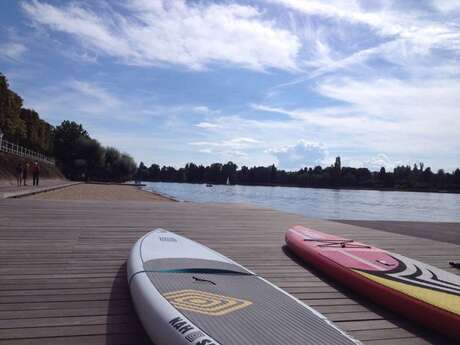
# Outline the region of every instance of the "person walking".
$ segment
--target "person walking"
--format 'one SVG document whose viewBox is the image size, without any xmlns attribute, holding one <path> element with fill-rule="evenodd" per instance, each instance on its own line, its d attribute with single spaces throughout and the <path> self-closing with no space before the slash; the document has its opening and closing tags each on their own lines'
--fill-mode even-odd
<svg viewBox="0 0 460 345">
<path fill-rule="evenodd" d="M 32 167 L 33 182 L 33 186 L 38 186 L 39 184 L 39 180 L 40 168 L 38 164 L 38 161 L 35 161 L 33 166 Z"/>
<path fill-rule="evenodd" d="M 22 179 L 23 171 L 23 167 L 21 162 L 19 162 L 16 167 L 16 171 L 17 185 L 19 188 L 22 184 Z"/>
<path fill-rule="evenodd" d="M 23 166 L 22 174 L 23 184 L 25 186 L 27 186 L 27 177 L 28 173 L 29 165 L 26 161 Z"/>
</svg>

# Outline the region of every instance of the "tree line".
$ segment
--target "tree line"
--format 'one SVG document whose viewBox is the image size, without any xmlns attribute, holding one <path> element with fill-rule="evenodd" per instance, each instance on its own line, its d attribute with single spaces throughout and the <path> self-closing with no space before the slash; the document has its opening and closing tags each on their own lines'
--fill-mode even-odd
<svg viewBox="0 0 460 345">
<path fill-rule="evenodd" d="M 52 155 L 54 147 L 53 128 L 50 124 L 40 118 L 36 111 L 29 109 L 23 108 L 23 99 L 13 91 L 9 89 L 9 86 L 6 77 L 0 73 L 0 128 L 3 131 L 5 139 L 46 155 Z"/>
<path fill-rule="evenodd" d="M 120 182 L 131 179 L 136 171 L 136 164 L 131 156 L 127 154 L 121 153 L 116 149 L 112 147 L 104 147 L 95 139 L 91 138 L 87 131 L 79 124 L 69 121 L 64 121 L 54 129 L 55 149 L 54 153 L 56 159 L 59 163 L 59 167 L 66 177 L 75 180 L 117 181 Z"/>
<path fill-rule="evenodd" d="M 104 147 L 95 139 L 91 138 L 87 131 L 81 125 L 71 121 L 64 121 L 56 128 L 40 118 L 39 114 L 34 110 L 22 108 L 23 102 L 22 98 L 10 89 L 6 77 L 0 73 L 0 128 L 4 134 L 4 139 L 55 158 L 56 164 L 67 178 L 75 180 L 124 181 L 131 179 L 136 171 L 136 164 L 131 156 L 120 152 L 112 147 Z"/>
<path fill-rule="evenodd" d="M 189 163 L 179 169 L 169 166 L 160 166 L 154 163 L 148 168 L 142 161 L 139 165 L 135 178 L 142 181 L 148 181 L 225 184 L 228 180 L 230 184 L 251 185 L 284 186 L 327 188 L 350 188 L 373 189 L 409 190 L 422 191 L 441 191 L 460 192 L 460 169 L 456 169 L 452 174 L 441 169 L 434 173 L 429 166 L 425 168 L 423 162 L 412 166 L 398 166 L 388 173 L 383 166 L 378 172 L 372 172 L 366 168 L 341 167 L 340 157 L 337 157 L 335 164 L 324 168 L 320 166 L 304 168 L 297 171 L 287 171 L 278 169 L 275 165 L 252 167 L 243 166 L 239 168 L 232 161 L 225 164 L 217 163 L 206 166 Z"/>
</svg>

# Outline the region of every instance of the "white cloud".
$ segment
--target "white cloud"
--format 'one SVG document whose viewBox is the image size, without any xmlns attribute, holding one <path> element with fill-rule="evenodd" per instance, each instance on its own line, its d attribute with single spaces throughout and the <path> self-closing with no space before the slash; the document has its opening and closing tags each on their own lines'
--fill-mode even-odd
<svg viewBox="0 0 460 345">
<path fill-rule="evenodd" d="M 212 109 L 206 106 L 202 105 L 198 106 L 196 106 L 192 108 L 192 111 L 195 113 L 202 115 L 206 115 L 209 117 L 211 117 L 219 114 L 222 112 L 218 109 Z"/>
<path fill-rule="evenodd" d="M 363 23 L 372 26 L 385 28 L 390 33 L 394 33 L 396 29 L 388 23 L 388 17 L 385 12 L 367 12 L 362 10 L 358 2 L 353 0 L 349 1 L 336 1 L 296 0 L 271 0 L 271 2 L 279 4 L 307 15 L 314 15 L 348 21 L 356 23 Z"/>
<path fill-rule="evenodd" d="M 216 154 L 221 161 L 231 160 L 238 163 L 245 163 L 244 161 L 249 155 L 245 150 L 253 149 L 258 147 L 262 144 L 260 141 L 253 138 L 247 137 L 235 137 L 235 138 L 219 140 L 215 141 L 198 141 L 190 142 L 190 145 L 194 146 L 199 147 L 198 152 L 209 154 Z"/>
<path fill-rule="evenodd" d="M 318 83 L 317 91 L 323 96 L 343 103 L 334 107 L 289 109 L 264 105 L 253 105 L 253 109 L 283 114 L 296 121 L 300 121 L 317 132 L 319 140 L 340 150 L 353 147 L 354 151 L 384 152 L 399 159 L 403 157 L 416 157 L 422 161 L 438 159 L 440 157 L 451 157 L 460 150 L 460 142 L 458 138 L 460 100 L 458 96 L 460 88 L 460 81 L 453 79 L 425 80 L 409 80 L 385 79 L 357 80 L 346 78 L 330 78 Z"/>
<path fill-rule="evenodd" d="M 396 161 L 390 158 L 387 154 L 383 153 L 380 153 L 376 155 L 371 157 L 358 164 L 358 168 L 360 166 L 365 167 L 372 171 L 379 171 L 383 166 L 387 172 L 392 171 L 395 167 L 399 165 L 403 165 L 403 161 Z"/>
<path fill-rule="evenodd" d="M 217 124 L 208 122 L 201 122 L 197 124 L 194 126 L 205 129 L 210 129 L 221 128 L 221 126 Z"/>
<path fill-rule="evenodd" d="M 98 101 L 108 107 L 114 107 L 119 105 L 119 101 L 111 94 L 105 89 L 93 83 L 88 82 L 84 81 L 74 80 L 68 83 L 69 87 L 74 90 L 83 95 Z"/>
<path fill-rule="evenodd" d="M 444 13 L 448 13 L 453 12 L 460 11 L 460 0 L 432 0 L 432 5 L 440 11 Z"/>
<path fill-rule="evenodd" d="M 193 108 L 193 111 L 199 113 L 205 113 L 205 114 L 210 112 L 211 110 L 206 106 L 197 106 Z"/>
<path fill-rule="evenodd" d="M 444 1 L 432 3 L 442 12 L 439 16 L 433 11 L 422 6 L 413 6 L 409 9 L 400 8 L 405 4 L 389 1 L 372 2 L 379 6 L 369 6 L 369 3 L 356 0 L 344 1 L 284 0 L 270 0 L 309 18 L 320 17 L 323 21 L 316 21 L 305 29 L 310 32 L 306 35 L 306 45 L 310 51 L 308 59 L 302 63 L 310 70 L 308 75 L 279 86 L 291 85 L 339 70 L 349 70 L 355 67 L 369 67 L 366 62 L 375 57 L 397 65 L 403 66 L 409 73 L 414 71 L 416 65 L 418 72 L 422 66 L 426 71 L 430 71 L 434 65 L 438 66 L 447 62 L 446 53 L 460 54 L 460 24 L 455 11 L 459 9 L 458 1 Z M 362 37 L 355 33 L 368 30 L 367 34 Z"/>
<path fill-rule="evenodd" d="M 421 129 L 428 130 L 437 123 L 438 130 L 442 128 L 447 129 L 454 124 L 460 125 L 460 119 L 456 110 L 460 107 L 460 100 L 458 96 L 458 90 L 460 90 L 460 81 L 452 79 L 426 80 L 404 80 L 392 79 L 356 80 L 345 78 L 333 78 L 324 81 L 318 85 L 318 92 L 324 96 L 345 102 L 350 105 L 341 107 L 363 115 L 375 121 L 389 121 L 403 123 L 410 126 L 405 128 L 411 130 L 413 126 L 417 127 L 422 124 L 431 124 L 431 126 Z"/>
<path fill-rule="evenodd" d="M 226 157 L 243 157 L 251 164 L 272 164 L 275 158 L 274 147 L 285 157 L 306 149 L 303 142 L 293 145 L 299 139 L 304 138 L 325 144 L 332 156 L 339 155 L 364 166 L 391 165 L 411 157 L 439 166 L 444 162 L 458 161 L 455 155 L 460 149 L 458 137 L 460 100 L 460 68 L 457 60 L 460 55 L 460 30 L 458 1 L 444 0 L 409 5 L 403 2 L 386 1 L 357 1 L 270 0 L 281 6 L 266 6 L 261 1 L 253 5 L 236 5 L 231 2 L 193 1 L 130 0 L 116 5 L 103 5 L 92 2 L 70 2 L 66 5 L 44 0 L 32 0 L 23 4 L 24 11 L 41 30 L 68 34 L 79 42 L 78 54 L 99 59 L 109 56 L 121 63 L 149 66 L 178 65 L 193 69 L 215 68 L 222 63 L 259 70 L 279 69 L 262 83 L 256 82 L 265 98 L 254 97 L 255 104 L 246 109 L 222 101 L 222 113 L 207 106 L 204 93 L 197 104 L 173 107 L 161 105 L 163 90 L 153 97 L 119 97 L 104 84 L 79 80 L 68 83 L 60 91 L 58 87 L 40 99 L 41 105 L 57 114 L 67 114 L 70 107 L 77 115 L 127 116 L 130 121 L 155 116 L 155 125 L 168 125 L 168 136 L 175 136 L 172 147 L 186 146 L 189 151 L 205 153 L 216 160 Z M 299 88 L 287 96 L 284 89 L 262 89 L 270 83 L 292 74 L 283 71 L 296 72 L 288 86 L 310 79 L 303 96 Z M 216 87 L 216 97 L 227 81 L 200 78 L 194 79 L 198 87 Z M 238 109 L 239 116 L 224 116 L 227 108 Z M 249 82 L 248 75 L 238 74 L 234 80 Z M 233 72 L 221 69 L 222 77 Z M 268 120 L 263 112 L 272 112 Z"/>
<path fill-rule="evenodd" d="M 240 138 L 235 138 L 229 141 L 233 144 L 242 144 L 240 145 L 249 144 L 255 144 L 260 143 L 260 141 L 252 138 L 242 137 L 238 137 Z"/>
<path fill-rule="evenodd" d="M 2 57 L 15 61 L 20 61 L 23 56 L 27 50 L 27 49 L 23 44 L 14 42 L 8 42 L 10 43 L 0 44 L 0 57 Z"/>
<path fill-rule="evenodd" d="M 429 20 L 424 13 L 417 8 L 414 8 L 410 11 L 401 11 L 401 9 L 393 6 L 392 1 L 382 1 L 380 6 L 374 9 L 367 8 L 363 8 L 358 0 L 343 1 L 337 0 L 328 1 L 306 0 L 271 0 L 271 1 L 310 16 L 319 16 L 347 22 L 355 24 L 364 24 L 376 30 L 379 35 L 390 37 L 398 36 L 407 38 L 423 40 L 426 39 L 430 40 L 435 36 L 441 39 L 443 34 L 450 32 L 458 32 L 458 29 L 451 23 L 444 23 L 441 21 Z M 455 8 L 459 6 L 453 6 L 450 8 Z"/>
<path fill-rule="evenodd" d="M 259 144 L 260 141 L 252 138 L 242 137 L 232 138 L 232 139 L 217 141 L 197 141 L 189 143 L 195 146 L 205 146 L 217 148 L 222 148 L 241 149 L 253 147 L 255 144 Z"/>
<path fill-rule="evenodd" d="M 268 150 L 268 152 L 274 155 L 278 162 L 278 166 L 283 169 L 292 170 L 296 170 L 305 167 L 311 167 L 323 164 L 328 154 L 324 146 L 320 144 L 303 140 L 300 140 L 297 144 Z"/>
<path fill-rule="evenodd" d="M 296 58 L 301 45 L 297 37 L 288 31 L 276 26 L 273 21 L 265 20 L 262 13 L 255 7 L 232 4 L 211 4 L 199 3 L 189 4 L 183 0 L 170 2 L 162 1 L 130 0 L 125 5 L 125 14 L 108 10 L 96 13 L 75 3 L 64 7 L 55 6 L 36 0 L 22 4 L 29 17 L 39 24 L 47 26 L 53 30 L 70 34 L 77 38 L 84 47 L 116 57 L 126 64 L 144 65 L 177 64 L 193 69 L 202 69 L 214 62 L 226 62 L 257 70 L 272 68 L 291 70 L 297 69 Z"/>
<path fill-rule="evenodd" d="M 264 120 L 249 119 L 239 116 L 219 116 L 214 118 L 209 122 L 210 128 L 208 130 L 199 132 L 199 139 L 189 142 L 189 146 L 196 147 L 200 152 L 204 149 L 212 151 L 213 157 L 213 161 L 221 161 L 229 159 L 240 165 L 262 165 L 266 166 L 275 163 L 275 157 L 267 151 L 272 147 L 281 147 L 292 142 L 292 137 L 305 137 L 309 134 L 299 121 L 292 120 L 286 121 Z"/>
<path fill-rule="evenodd" d="M 305 125 L 309 125 L 327 129 L 332 129 L 338 132 L 347 133 L 358 133 L 369 128 L 392 129 L 397 129 L 397 125 L 382 119 L 373 119 L 359 113 L 353 107 L 334 107 L 303 109 L 287 109 L 261 105 L 253 105 L 254 109 L 262 111 L 275 113 L 284 114 L 293 119 L 302 121 Z"/>
<path fill-rule="evenodd" d="M 387 172 L 392 171 L 395 167 L 404 165 L 408 165 L 410 166 L 419 161 L 417 160 L 396 160 L 384 153 L 380 153 L 370 156 L 360 156 L 356 157 L 342 156 L 342 166 L 347 167 L 363 168 L 367 168 L 371 171 L 379 171 L 383 166 Z"/>
<path fill-rule="evenodd" d="M 145 123 L 145 121 L 153 116 L 157 117 L 164 113 L 165 109 L 157 108 L 153 105 L 130 97 L 120 97 L 114 89 L 107 85 L 90 81 L 71 79 L 51 86 L 39 88 L 34 88 L 24 95 L 25 106 L 36 110 L 45 118 L 54 123 L 58 123 L 66 119 L 71 119 L 82 122 L 105 119 L 117 120 L 134 124 Z M 173 107 L 167 110 L 172 113 L 175 109 Z"/>
</svg>

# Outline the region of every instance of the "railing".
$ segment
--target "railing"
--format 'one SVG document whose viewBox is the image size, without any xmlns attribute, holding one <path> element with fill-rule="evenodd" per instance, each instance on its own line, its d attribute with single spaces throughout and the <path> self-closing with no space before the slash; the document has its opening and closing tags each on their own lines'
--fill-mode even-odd
<svg viewBox="0 0 460 345">
<path fill-rule="evenodd" d="M 37 160 L 48 164 L 55 165 L 54 159 L 47 156 L 41 153 L 33 151 L 19 145 L 15 144 L 3 139 L 0 136 L 0 151 L 13 154 L 22 157 L 29 158 L 33 160 Z"/>
</svg>

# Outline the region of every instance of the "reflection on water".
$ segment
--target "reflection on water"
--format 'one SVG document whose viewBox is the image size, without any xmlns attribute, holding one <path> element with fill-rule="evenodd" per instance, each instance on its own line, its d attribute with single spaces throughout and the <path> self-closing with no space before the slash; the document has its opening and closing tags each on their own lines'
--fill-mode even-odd
<svg viewBox="0 0 460 345">
<path fill-rule="evenodd" d="M 460 194 L 434 193 L 400 192 L 357 190 L 341 190 L 283 187 L 241 186 L 214 185 L 213 187 L 207 187 L 203 184 L 157 183 L 147 183 L 145 189 L 166 194 L 183 201 L 203 202 L 248 203 L 256 205 L 304 215 L 311 218 L 334 219 L 392 220 L 425 221 L 441 221 L 460 222 Z"/>
</svg>

